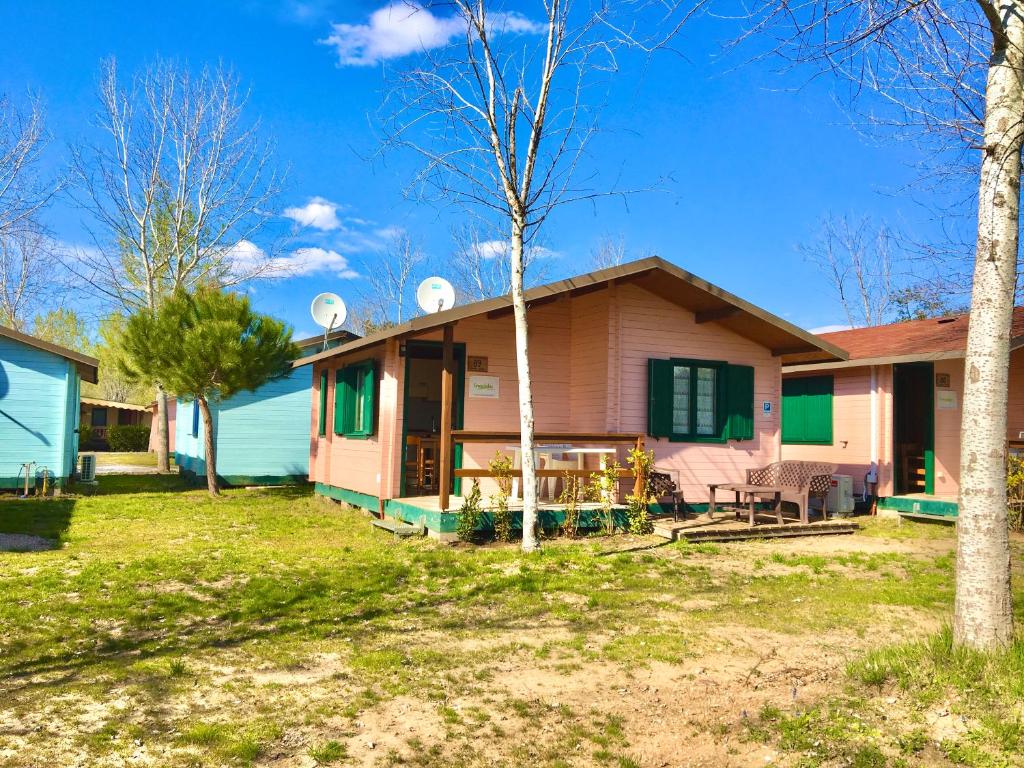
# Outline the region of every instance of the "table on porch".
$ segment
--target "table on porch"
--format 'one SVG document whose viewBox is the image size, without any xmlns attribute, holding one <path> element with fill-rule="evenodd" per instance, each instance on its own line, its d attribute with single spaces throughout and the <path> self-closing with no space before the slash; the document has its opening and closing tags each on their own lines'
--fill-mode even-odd
<svg viewBox="0 0 1024 768">
<path fill-rule="evenodd" d="M 756 505 L 759 497 L 767 496 L 773 499 L 773 508 L 778 524 L 783 525 L 781 496 L 783 489 L 779 487 L 734 483 L 728 484 L 709 484 L 709 503 L 708 514 L 711 519 L 719 507 L 716 501 L 716 492 L 720 490 L 731 491 L 735 493 L 735 503 L 723 503 L 720 508 L 734 511 L 738 520 L 740 512 L 746 511 L 749 516 L 749 524 L 752 528 L 755 524 Z"/>
</svg>

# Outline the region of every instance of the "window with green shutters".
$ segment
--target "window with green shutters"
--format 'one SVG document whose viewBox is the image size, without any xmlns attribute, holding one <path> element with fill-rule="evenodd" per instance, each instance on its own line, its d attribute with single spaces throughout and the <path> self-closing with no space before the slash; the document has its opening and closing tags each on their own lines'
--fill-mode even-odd
<svg viewBox="0 0 1024 768">
<path fill-rule="evenodd" d="M 782 386 L 782 443 L 787 444 L 808 444 L 831 445 L 833 441 L 833 407 L 834 379 L 831 375 L 784 379 Z"/>
<path fill-rule="evenodd" d="M 319 405 L 318 428 L 318 435 L 322 437 L 326 435 L 327 419 L 327 402 L 328 374 L 326 370 L 321 372 L 319 387 Z"/>
<path fill-rule="evenodd" d="M 711 442 L 753 439 L 754 368 L 750 366 L 732 365 L 725 362 L 689 359 L 649 359 L 648 364 L 649 403 L 648 432 L 653 437 L 665 437 L 672 441 Z"/>
<path fill-rule="evenodd" d="M 374 434 L 375 428 L 374 418 L 375 410 L 376 370 L 374 361 L 368 360 L 339 369 L 336 374 L 334 430 L 336 434 L 352 438 L 364 438 Z"/>
</svg>

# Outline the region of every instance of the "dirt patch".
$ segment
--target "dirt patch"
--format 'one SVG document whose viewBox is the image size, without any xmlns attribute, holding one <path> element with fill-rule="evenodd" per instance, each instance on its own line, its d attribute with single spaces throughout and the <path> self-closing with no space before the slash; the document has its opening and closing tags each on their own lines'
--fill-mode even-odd
<svg viewBox="0 0 1024 768">
<path fill-rule="evenodd" d="M 0 551 L 7 552 L 35 552 L 59 549 L 61 545 L 58 541 L 37 536 L 22 534 L 0 534 Z"/>
</svg>

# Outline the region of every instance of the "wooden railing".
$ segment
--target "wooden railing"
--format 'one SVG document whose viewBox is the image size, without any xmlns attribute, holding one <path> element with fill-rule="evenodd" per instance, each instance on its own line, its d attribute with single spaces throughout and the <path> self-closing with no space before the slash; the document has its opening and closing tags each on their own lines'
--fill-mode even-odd
<svg viewBox="0 0 1024 768">
<path fill-rule="evenodd" d="M 453 477 L 464 478 L 476 478 L 495 477 L 495 473 L 488 468 L 453 469 L 451 458 L 456 444 L 479 443 L 518 444 L 521 439 L 520 433 L 511 431 L 501 432 L 494 431 L 450 430 L 450 450 L 441 452 L 439 467 L 439 508 L 443 511 L 448 509 L 451 484 Z M 547 443 L 580 445 L 587 444 L 630 444 L 640 451 L 644 450 L 644 435 L 639 433 L 534 432 L 534 452 L 542 450 L 541 445 Z M 536 478 L 565 477 L 591 477 L 595 469 L 535 469 Z M 640 495 L 646 479 L 627 469 L 620 469 L 617 474 L 620 479 L 634 478 L 634 494 Z M 514 478 L 522 478 L 522 470 L 513 470 L 507 475 Z M 552 453 L 564 452 L 569 449 L 551 449 Z"/>
</svg>

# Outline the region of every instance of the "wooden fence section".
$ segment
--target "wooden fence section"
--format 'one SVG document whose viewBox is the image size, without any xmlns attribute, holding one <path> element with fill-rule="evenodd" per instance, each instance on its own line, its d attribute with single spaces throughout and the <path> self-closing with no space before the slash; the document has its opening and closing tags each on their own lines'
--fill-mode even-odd
<svg viewBox="0 0 1024 768">
<path fill-rule="evenodd" d="M 441 450 L 439 459 L 439 508 L 443 511 L 448 510 L 450 491 L 453 477 L 466 478 L 495 477 L 495 473 L 488 468 L 468 469 L 453 469 L 452 460 L 455 444 L 478 443 L 518 444 L 522 438 L 519 432 L 496 432 L 465 430 L 450 430 L 449 451 Z M 535 451 L 540 443 L 571 444 L 575 446 L 586 444 L 629 444 L 641 451 L 645 450 L 644 435 L 639 433 L 534 432 Z M 534 472 L 538 478 L 571 476 L 578 477 L 590 477 L 596 470 L 580 469 L 557 470 L 551 469 L 538 469 Z M 627 469 L 620 469 L 617 474 L 621 479 L 634 478 L 634 494 L 640 495 L 646 479 Z M 509 476 L 522 478 L 522 470 L 513 470 Z"/>
</svg>

